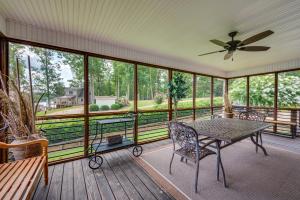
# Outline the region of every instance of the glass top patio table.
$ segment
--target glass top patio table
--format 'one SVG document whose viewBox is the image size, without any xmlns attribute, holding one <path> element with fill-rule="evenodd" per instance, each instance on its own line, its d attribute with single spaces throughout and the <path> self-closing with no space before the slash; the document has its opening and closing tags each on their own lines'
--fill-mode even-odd
<svg viewBox="0 0 300 200">
<path fill-rule="evenodd" d="M 216 118 L 218 119 L 206 120 L 196 120 L 190 123 L 188 123 L 188 125 L 194 128 L 198 134 L 199 134 L 213 138 L 221 141 L 225 141 L 231 143 L 233 143 L 241 140 L 251 136 L 256 133 L 272 126 L 272 125 L 273 124 L 264 122 L 256 121 L 245 120 L 225 118 Z"/>
</svg>

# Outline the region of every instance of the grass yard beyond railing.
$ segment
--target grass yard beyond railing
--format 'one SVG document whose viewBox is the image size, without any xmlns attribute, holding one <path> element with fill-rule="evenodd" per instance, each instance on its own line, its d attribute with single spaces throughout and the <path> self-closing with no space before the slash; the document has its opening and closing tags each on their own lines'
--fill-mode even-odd
<svg viewBox="0 0 300 200">
<path fill-rule="evenodd" d="M 38 121 L 37 127 L 46 131 L 45 136 L 49 141 L 49 160 L 50 162 L 73 157 L 80 156 L 84 155 L 84 118 L 73 118 L 71 119 L 62 119 L 48 120 Z M 168 137 L 167 125 L 168 117 L 168 112 L 157 112 L 153 113 L 146 113 L 139 116 L 138 121 L 138 132 L 137 137 L 138 143 L 142 143 L 154 140 L 156 140 Z M 115 134 L 124 134 L 125 130 L 125 125 L 121 124 L 108 124 L 103 127 L 104 137 L 105 139 L 108 135 Z M 96 131 L 96 121 L 102 119 L 106 119 L 114 117 L 123 117 L 123 115 L 111 115 L 109 116 L 104 116 L 90 117 L 89 121 L 90 139 L 94 138 Z M 133 132 L 133 123 L 127 123 L 127 131 L 128 137 L 133 139 L 132 130 Z"/>
</svg>

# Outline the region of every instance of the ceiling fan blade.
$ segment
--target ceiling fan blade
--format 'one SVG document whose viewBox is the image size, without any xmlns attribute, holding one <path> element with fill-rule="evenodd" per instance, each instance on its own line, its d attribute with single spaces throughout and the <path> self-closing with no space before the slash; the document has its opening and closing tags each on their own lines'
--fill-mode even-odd
<svg viewBox="0 0 300 200">
<path fill-rule="evenodd" d="M 226 43 L 216 39 L 211 40 L 209 41 L 219 46 L 225 47 L 229 47 L 230 45 Z"/>
<path fill-rule="evenodd" d="M 253 43 L 266 37 L 274 33 L 273 31 L 269 30 L 262 32 L 251 37 L 246 39 L 241 42 L 240 42 L 238 46 L 243 46 L 248 44 Z"/>
<path fill-rule="evenodd" d="M 262 46 L 245 46 L 247 47 L 242 47 L 238 48 L 238 50 L 245 51 L 265 51 L 269 49 L 270 49 L 270 47 Z"/>
<path fill-rule="evenodd" d="M 202 54 L 198 55 L 199 56 L 209 55 L 210 54 L 222 52 L 227 51 L 225 50 L 218 50 L 220 51 L 216 51 Z"/>
<path fill-rule="evenodd" d="M 225 54 L 224 59 L 225 60 L 226 60 L 232 57 L 233 53 L 234 52 L 229 52 Z"/>
</svg>

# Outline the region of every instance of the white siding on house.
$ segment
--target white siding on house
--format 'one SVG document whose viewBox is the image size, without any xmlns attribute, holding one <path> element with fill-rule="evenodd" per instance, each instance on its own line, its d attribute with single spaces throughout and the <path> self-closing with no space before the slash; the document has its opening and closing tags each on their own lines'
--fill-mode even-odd
<svg viewBox="0 0 300 200">
<path fill-rule="evenodd" d="M 116 97 L 108 97 L 96 96 L 95 98 L 96 102 L 95 103 L 99 106 L 101 106 L 106 105 L 110 107 L 111 105 L 115 103 L 116 99 Z"/>
</svg>

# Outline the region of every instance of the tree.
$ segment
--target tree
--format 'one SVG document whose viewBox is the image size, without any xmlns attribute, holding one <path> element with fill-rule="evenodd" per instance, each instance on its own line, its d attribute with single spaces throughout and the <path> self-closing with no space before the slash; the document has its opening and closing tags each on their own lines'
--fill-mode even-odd
<svg viewBox="0 0 300 200">
<path fill-rule="evenodd" d="M 173 79 L 168 83 L 169 95 L 172 99 L 172 104 L 173 102 L 174 108 L 175 120 L 177 120 L 177 109 L 178 101 L 184 98 L 188 95 L 189 91 L 189 85 L 183 73 L 174 73 Z"/>
<path fill-rule="evenodd" d="M 26 66 L 26 63 L 23 56 L 25 52 L 26 49 L 24 45 L 14 43 L 10 43 L 9 48 L 9 67 L 10 71 L 9 78 L 13 81 L 14 81 L 17 86 L 19 85 L 24 89 L 28 88 L 28 82 L 26 78 L 25 70 Z M 18 58 L 18 63 L 19 69 L 17 69 L 17 60 Z M 19 84 L 18 81 L 18 76 L 20 80 Z"/>
<path fill-rule="evenodd" d="M 300 87 L 299 89 L 300 81 L 300 75 L 295 72 L 291 73 L 285 73 L 279 74 L 278 87 L 278 102 L 280 107 L 295 107 L 300 105 Z M 259 76 L 251 77 L 250 82 L 250 104 L 254 106 L 274 106 L 274 86 L 275 88 L 274 79 L 274 75 L 265 75 L 263 76 Z M 230 96 L 233 102 L 246 102 L 246 92 L 245 79 L 236 79 L 231 82 L 229 90 L 230 92 Z"/>
<path fill-rule="evenodd" d="M 296 107 L 300 105 L 300 90 L 299 86 L 300 84 L 300 78 L 299 73 L 300 75 L 299 71 L 298 74 L 294 75 L 289 74 L 287 75 L 279 75 L 278 88 L 278 98 L 279 106 L 282 107 Z"/>
<path fill-rule="evenodd" d="M 214 93 L 214 97 L 223 97 L 224 92 L 224 88 L 225 80 L 223 79 L 214 78 L 214 87 L 213 89 Z"/>
<path fill-rule="evenodd" d="M 196 98 L 199 98 L 210 97 L 211 89 L 211 77 L 205 76 L 197 76 L 197 82 L 196 80 L 197 87 Z"/>
<path fill-rule="evenodd" d="M 236 78 L 238 79 L 233 79 L 229 80 L 229 94 L 230 98 L 234 105 L 246 105 L 247 99 L 246 100 L 247 96 L 246 94 L 247 86 L 246 79 L 244 78 Z"/>
<path fill-rule="evenodd" d="M 84 60 L 82 55 L 75 54 L 66 52 L 56 52 L 58 53 L 58 57 L 61 59 L 63 64 L 70 66 L 72 72 L 73 78 L 73 79 L 69 81 L 70 83 L 70 87 L 83 88 L 84 86 Z"/>
<path fill-rule="evenodd" d="M 62 85 L 63 83 L 61 82 L 60 73 L 60 65 L 59 63 L 55 63 L 55 58 L 56 54 L 54 50 L 44 49 L 36 47 L 30 47 L 30 50 L 35 53 L 39 60 L 39 65 L 32 68 L 34 72 L 34 84 L 38 91 L 38 92 L 46 94 L 48 107 L 52 106 L 51 105 L 51 99 L 60 95 L 55 92 L 60 91 L 61 91 Z"/>
</svg>

